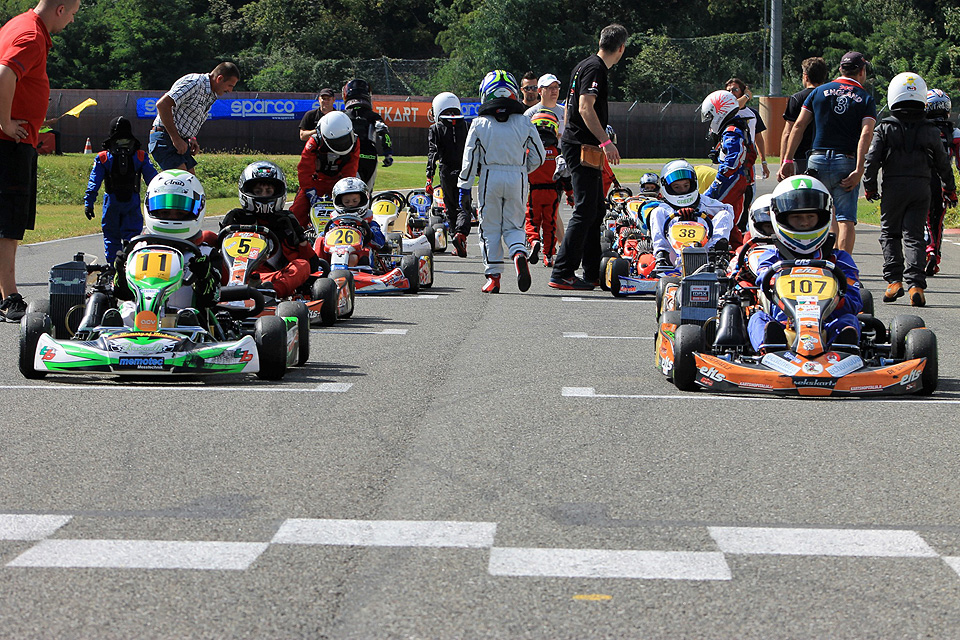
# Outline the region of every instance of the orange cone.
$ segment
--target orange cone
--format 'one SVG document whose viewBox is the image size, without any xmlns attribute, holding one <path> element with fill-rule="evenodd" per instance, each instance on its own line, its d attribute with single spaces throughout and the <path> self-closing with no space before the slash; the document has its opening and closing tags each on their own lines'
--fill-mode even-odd
<svg viewBox="0 0 960 640">
<path fill-rule="evenodd" d="M 88 137 L 85 144 L 83 153 L 86 154 L 92 154 L 93 152 L 91 141 L 92 140 Z"/>
</svg>

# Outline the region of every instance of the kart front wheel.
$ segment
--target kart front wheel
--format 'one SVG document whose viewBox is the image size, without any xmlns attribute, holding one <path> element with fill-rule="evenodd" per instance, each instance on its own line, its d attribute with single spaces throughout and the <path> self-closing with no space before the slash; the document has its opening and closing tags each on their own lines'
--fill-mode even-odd
<svg viewBox="0 0 960 640">
<path fill-rule="evenodd" d="M 296 317 L 298 324 L 298 339 L 299 347 L 297 365 L 301 366 L 308 361 L 310 352 L 310 327 L 309 312 L 306 306 L 303 302 L 295 301 L 283 301 L 277 306 L 276 315 L 281 318 L 286 317 Z"/>
<path fill-rule="evenodd" d="M 409 283 L 409 288 L 407 292 L 413 294 L 418 294 L 420 282 L 419 279 L 419 256 L 407 254 L 402 257 L 400 263 L 400 268 L 402 273 Z"/>
<path fill-rule="evenodd" d="M 24 377 L 30 379 L 41 379 L 48 373 L 44 370 L 35 370 L 34 364 L 38 342 L 42 334 L 52 334 L 52 325 L 50 317 L 44 313 L 34 312 L 28 312 L 22 319 L 20 325 L 19 352 L 19 369 Z"/>
<path fill-rule="evenodd" d="M 658 281 L 656 293 L 656 305 L 657 313 L 659 314 L 664 310 L 661 308 L 663 297 L 669 284 L 680 284 L 680 277 L 676 276 L 663 276 Z"/>
<path fill-rule="evenodd" d="M 873 295 L 868 289 L 862 288 L 860 292 L 860 295 L 862 303 L 862 309 L 860 313 L 868 314 L 872 316 L 875 315 L 875 308 Z"/>
<path fill-rule="evenodd" d="M 286 324 L 279 316 L 264 316 L 257 319 L 255 326 L 254 338 L 258 351 L 260 366 L 257 376 L 262 379 L 271 380 L 278 380 L 283 378 L 286 370 Z"/>
<path fill-rule="evenodd" d="M 354 312 L 355 296 L 355 283 L 353 273 L 348 270 L 341 269 L 335 271 L 330 274 L 330 279 L 336 282 L 342 278 L 347 288 L 347 294 L 349 299 L 347 310 L 339 317 L 346 318 L 351 318 Z M 338 286 L 338 296 L 339 294 L 339 284 Z"/>
<path fill-rule="evenodd" d="M 314 300 L 321 300 L 322 302 L 319 314 L 322 326 L 331 326 L 335 323 L 337 318 L 338 290 L 336 283 L 332 278 L 319 278 L 313 284 L 311 290 L 311 294 Z"/>
<path fill-rule="evenodd" d="M 677 327 L 674 343 L 674 356 L 673 379 L 677 388 L 682 391 L 696 391 L 698 387 L 695 381 L 697 372 L 696 361 L 693 354 L 704 350 L 704 340 L 702 326 L 691 324 L 685 324 Z"/>
<path fill-rule="evenodd" d="M 933 331 L 927 328 L 918 328 L 906 334 L 904 356 L 906 360 L 921 358 L 927 358 L 921 377 L 922 387 L 917 393 L 921 395 L 932 395 L 938 386 L 938 357 L 937 340 Z"/>
<path fill-rule="evenodd" d="M 907 314 L 902 314 L 894 317 L 890 325 L 890 357 L 894 359 L 899 360 L 904 358 L 906 336 L 914 329 L 925 327 L 924 321 L 919 316 Z"/>
<path fill-rule="evenodd" d="M 621 286 L 620 277 L 629 276 L 630 270 L 630 262 L 623 258 L 615 258 L 610 261 L 609 267 L 610 279 L 609 285 L 611 293 L 616 297 L 626 297 L 621 292 Z"/>
</svg>

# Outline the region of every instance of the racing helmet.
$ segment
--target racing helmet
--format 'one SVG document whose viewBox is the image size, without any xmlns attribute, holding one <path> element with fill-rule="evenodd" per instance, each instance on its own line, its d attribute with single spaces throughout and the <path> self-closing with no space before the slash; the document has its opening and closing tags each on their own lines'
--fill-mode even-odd
<svg viewBox="0 0 960 640">
<path fill-rule="evenodd" d="M 771 211 L 771 222 L 775 237 L 794 253 L 809 254 L 819 249 L 826 241 L 830 231 L 833 201 L 829 191 L 818 179 L 805 175 L 798 175 L 780 182 L 772 194 Z M 817 213 L 817 223 L 812 229 L 800 230 L 791 226 L 788 219 L 792 213 Z"/>
<path fill-rule="evenodd" d="M 710 133 L 718 136 L 722 130 L 736 115 L 740 109 L 737 99 L 730 91 L 718 90 L 708 95 L 701 104 L 700 111 L 702 121 L 711 123 L 709 129 Z"/>
<path fill-rule="evenodd" d="M 905 72 L 897 75 L 893 78 L 888 86 L 887 99 L 890 110 L 898 108 L 911 107 L 917 108 L 926 106 L 927 87 L 925 82 L 918 74 L 911 72 Z"/>
<path fill-rule="evenodd" d="M 371 90 L 369 84 L 363 79 L 356 78 L 347 82 L 342 89 L 342 96 L 346 109 L 360 103 L 371 104 Z"/>
<path fill-rule="evenodd" d="M 945 118 L 949 117 L 952 107 L 950 96 L 942 90 L 937 88 L 928 90 L 926 97 L 926 114 L 927 118 Z"/>
<path fill-rule="evenodd" d="M 356 177 L 347 177 L 339 180 L 334 186 L 332 191 L 332 195 L 335 211 L 342 214 L 346 214 L 358 216 L 366 218 L 368 212 L 372 220 L 372 211 L 368 208 L 369 198 L 365 182 Z M 348 194 L 357 194 L 361 196 L 360 204 L 351 206 L 345 206 L 342 201 L 343 196 Z"/>
<path fill-rule="evenodd" d="M 435 97 L 432 102 L 432 109 L 433 117 L 438 121 L 441 117 L 446 119 L 463 118 L 461 102 L 457 96 L 451 92 L 442 92 Z M 455 113 L 446 113 L 451 110 L 455 110 Z"/>
<path fill-rule="evenodd" d="M 544 144 L 549 145 L 556 145 L 559 137 L 559 121 L 555 113 L 549 109 L 545 108 L 540 108 L 531 117 L 531 122 L 536 128 Z"/>
<path fill-rule="evenodd" d="M 286 202 L 286 190 L 285 175 L 280 167 L 270 161 L 257 161 L 248 165 L 241 174 L 238 184 L 239 200 L 244 210 L 259 214 L 273 214 L 282 211 Z M 273 194 L 268 196 L 254 196 L 253 189 L 256 183 L 270 183 L 274 189 Z"/>
<path fill-rule="evenodd" d="M 646 193 L 656 193 L 659 189 L 659 176 L 653 172 L 647 172 L 642 175 L 639 182 L 641 194 Z M 647 188 L 651 186 L 653 188 Z"/>
<path fill-rule="evenodd" d="M 772 194 L 765 194 L 756 198 L 751 205 L 749 212 L 748 223 L 748 228 L 752 238 L 761 239 L 771 239 L 773 236 L 773 231 L 771 219 L 771 206 Z"/>
<path fill-rule="evenodd" d="M 189 172 L 181 170 L 168 170 L 158 173 L 148 185 L 143 206 L 144 216 L 144 225 L 148 233 L 186 241 L 199 233 L 204 219 L 206 202 L 204 190 L 198 178 Z"/>
<path fill-rule="evenodd" d="M 669 162 L 662 168 L 660 181 L 661 187 L 661 195 L 666 202 L 676 209 L 695 206 L 699 199 L 698 185 L 696 172 L 690 163 L 685 160 L 680 159 Z M 674 183 L 682 179 L 686 179 L 690 181 L 688 189 L 681 193 L 673 187 Z"/>
<path fill-rule="evenodd" d="M 320 119 L 317 130 L 322 140 L 332 153 L 339 155 L 346 155 L 352 151 L 355 143 L 356 137 L 351 119 L 347 114 L 341 111 L 333 111 L 326 114 Z"/>
<path fill-rule="evenodd" d="M 617 144 L 617 135 L 615 130 L 612 126 L 608 124 L 605 128 L 605 132 L 612 143 L 615 145 Z"/>
<path fill-rule="evenodd" d="M 479 92 L 481 103 L 485 103 L 496 98 L 508 98 L 519 101 L 520 89 L 515 77 L 509 72 L 504 70 L 495 70 L 488 73 L 482 80 L 479 87 Z"/>
</svg>

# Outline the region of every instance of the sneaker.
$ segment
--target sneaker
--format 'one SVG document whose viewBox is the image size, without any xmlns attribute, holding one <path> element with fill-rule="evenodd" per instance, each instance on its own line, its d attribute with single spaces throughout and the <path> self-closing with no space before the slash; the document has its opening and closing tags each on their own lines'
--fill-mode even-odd
<svg viewBox="0 0 960 640">
<path fill-rule="evenodd" d="M 500 274 L 488 274 L 486 283 L 484 285 L 481 290 L 484 293 L 500 293 L 500 281 L 501 277 Z"/>
<path fill-rule="evenodd" d="M 467 258 L 466 241 L 466 236 L 462 233 L 456 233 L 452 241 L 455 250 L 454 254 L 462 258 Z"/>
<path fill-rule="evenodd" d="M 521 292 L 526 292 L 531 287 L 531 277 L 528 265 L 530 261 L 527 256 L 521 252 L 517 252 L 514 256 L 514 262 L 517 273 L 517 279 L 518 287 Z"/>
<path fill-rule="evenodd" d="M 591 291 L 596 288 L 593 284 L 586 282 L 575 276 L 565 278 L 559 278 L 551 277 L 549 284 L 551 288 L 563 290 L 570 290 Z"/>
<path fill-rule="evenodd" d="M 888 303 L 893 302 L 898 298 L 903 296 L 904 294 L 903 286 L 901 282 L 894 282 L 888 284 L 888 285 L 883 296 L 883 301 Z"/>
<path fill-rule="evenodd" d="M 14 322 L 19 322 L 21 318 L 26 314 L 27 306 L 20 293 L 12 293 L 4 299 L 0 305 L 0 315 L 5 321 Z"/>
<path fill-rule="evenodd" d="M 925 306 L 925 298 L 924 289 L 917 287 L 910 287 L 909 292 L 910 297 L 911 305 L 915 307 L 921 307 Z"/>
<path fill-rule="evenodd" d="M 543 263 L 545 267 L 552 268 L 554 265 L 554 257 L 551 255 L 544 254 L 543 259 Z"/>
<path fill-rule="evenodd" d="M 925 267 L 925 274 L 929 277 L 933 276 L 939 272 L 939 267 L 938 260 L 935 254 L 929 253 L 927 255 L 927 261 Z"/>
<path fill-rule="evenodd" d="M 534 240 L 530 245 L 528 252 L 528 262 L 531 264 L 536 263 L 539 259 L 539 253 L 541 248 L 541 244 L 540 240 Z"/>
</svg>

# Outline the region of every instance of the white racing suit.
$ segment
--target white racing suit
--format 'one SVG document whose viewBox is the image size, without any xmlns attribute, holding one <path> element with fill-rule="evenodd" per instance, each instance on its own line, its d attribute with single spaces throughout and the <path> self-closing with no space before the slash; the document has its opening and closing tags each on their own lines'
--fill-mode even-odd
<svg viewBox="0 0 960 640">
<path fill-rule="evenodd" d="M 486 275 L 503 273 L 503 243 L 507 245 L 508 254 L 511 258 L 519 252 L 526 255 L 524 226 L 529 185 L 528 174 L 540 166 L 545 158 L 545 151 L 536 128 L 522 113 L 510 113 L 502 123 L 493 115 L 480 115 L 475 118 L 468 133 L 458 185 L 461 189 L 470 189 L 475 176 L 479 176 L 478 194 L 480 246 L 482 250 Z"/>
<path fill-rule="evenodd" d="M 713 232 L 707 244 L 707 248 L 711 248 L 722 239 L 729 240 L 730 232 L 734 225 L 734 210 L 732 206 L 705 196 L 700 196 L 699 201 L 691 207 L 710 216 L 713 227 Z M 654 255 L 661 251 L 669 251 L 671 264 L 676 265 L 678 257 L 668 237 L 664 235 L 663 225 L 672 214 L 676 213 L 676 209 L 666 203 L 661 203 L 650 215 L 651 233 Z"/>
</svg>

